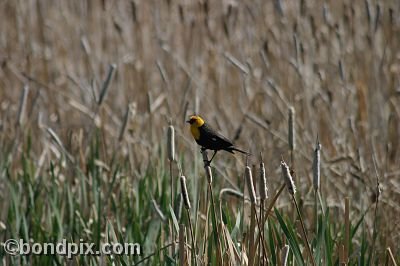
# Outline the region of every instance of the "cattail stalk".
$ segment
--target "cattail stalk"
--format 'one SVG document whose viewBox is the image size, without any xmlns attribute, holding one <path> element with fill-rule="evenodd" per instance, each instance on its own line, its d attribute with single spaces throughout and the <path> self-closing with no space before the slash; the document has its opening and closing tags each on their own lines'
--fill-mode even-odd
<svg viewBox="0 0 400 266">
<path fill-rule="evenodd" d="M 375 245 L 377 236 L 378 236 L 378 227 L 377 229 L 378 221 L 377 219 L 378 215 L 378 207 L 380 199 L 381 193 L 380 181 L 380 176 L 377 169 L 376 154 L 375 150 L 374 149 L 372 159 L 374 167 L 376 178 L 376 185 L 374 195 L 375 206 L 374 211 L 373 225 L 372 244 L 371 250 L 374 250 Z M 373 253 L 372 256 L 371 260 L 372 262 L 374 258 L 374 254 Z"/>
<path fill-rule="evenodd" d="M 169 125 L 167 133 L 167 150 L 169 163 L 170 169 L 170 176 L 171 196 L 171 206 L 174 207 L 174 186 L 172 168 L 172 163 L 175 159 L 175 134 L 174 127 L 171 125 Z"/>
<path fill-rule="evenodd" d="M 346 266 L 345 249 L 344 245 L 341 243 L 340 242 L 338 247 L 339 259 L 339 265 L 342 266 Z"/>
<path fill-rule="evenodd" d="M 296 147 L 296 141 L 295 137 L 296 133 L 295 128 L 295 110 L 293 106 L 292 106 L 290 107 L 289 108 L 288 127 L 288 139 L 290 152 L 291 166 L 294 167 L 294 151 Z"/>
<path fill-rule="evenodd" d="M 250 228 L 249 249 L 250 253 L 251 251 L 249 258 L 249 265 L 252 265 L 253 262 L 255 257 L 254 238 L 255 232 L 254 234 L 255 223 L 256 221 L 260 233 L 261 232 L 262 232 L 260 222 L 257 215 L 256 208 L 257 200 L 253 182 L 252 174 L 250 166 L 246 166 L 245 171 L 245 177 L 247 185 L 251 203 L 251 221 Z M 264 242 L 264 237 L 260 234 L 262 247 L 263 247 L 263 252 L 265 259 L 266 260 L 267 260 L 266 255 L 266 250 Z"/>
<path fill-rule="evenodd" d="M 264 210 L 265 202 L 265 201 L 268 197 L 268 192 L 266 180 L 266 175 L 265 168 L 262 157 L 262 155 L 260 152 L 260 156 L 259 175 L 260 173 L 259 182 L 260 203 L 260 215 L 261 225 L 261 230 L 260 234 L 265 238 L 265 229 L 264 231 L 265 225 L 265 220 L 266 222 Z M 261 246 L 259 246 L 259 252 L 261 264 L 264 265 L 263 255 L 262 253 Z"/>
<path fill-rule="evenodd" d="M 170 195 L 171 197 L 170 202 L 171 206 L 174 210 L 174 189 L 175 191 L 172 169 L 172 162 L 174 161 L 175 157 L 175 136 L 174 127 L 170 124 L 168 128 L 167 135 L 167 153 L 169 162 L 170 178 L 170 185 L 171 191 Z M 175 240 L 175 232 L 172 227 L 171 232 L 172 241 L 174 244 Z M 171 251 L 172 255 L 175 253 L 175 245 L 172 245 Z"/>
<path fill-rule="evenodd" d="M 391 265 L 397 266 L 397 264 L 393 254 L 390 247 L 387 247 L 386 250 L 387 255 L 386 256 L 386 262 L 388 262 L 389 261 L 389 257 L 391 262 L 393 264 Z M 388 265 L 388 263 L 384 264 L 387 265 Z"/>
<path fill-rule="evenodd" d="M 349 197 L 345 197 L 345 231 L 344 250 L 344 260 L 347 265 L 348 262 L 349 253 L 350 235 L 350 201 Z"/>
<path fill-rule="evenodd" d="M 184 203 L 186 209 L 187 217 L 189 223 L 189 227 L 191 235 L 192 241 L 192 258 L 194 265 L 197 265 L 196 257 L 196 245 L 193 230 L 193 228 L 190 215 L 190 210 L 191 206 L 187 190 L 186 183 L 186 177 L 182 175 L 180 178 L 181 191 Z"/>
<path fill-rule="evenodd" d="M 321 145 L 319 142 L 318 137 L 317 140 L 316 146 L 314 151 L 313 162 L 313 186 L 316 193 L 319 189 L 320 185 L 320 157 Z"/>
<path fill-rule="evenodd" d="M 185 228 L 184 224 L 180 224 L 179 229 L 179 257 L 180 265 L 183 266 L 185 265 L 185 232 Z"/>
<path fill-rule="evenodd" d="M 218 258 L 219 265 L 223 265 L 222 249 L 221 240 L 220 242 L 219 226 L 217 222 L 216 210 L 213 193 L 212 186 L 212 180 L 213 182 L 211 167 L 210 168 L 208 157 L 207 150 L 203 149 L 201 151 L 203 159 L 204 167 L 206 172 L 208 184 L 208 190 L 207 197 L 210 196 L 211 200 L 211 208 L 213 223 L 215 226 L 214 230 L 215 230 L 214 236 L 216 241 Z M 210 202 L 209 202 L 207 198 L 207 213 L 208 211 Z M 207 225 L 208 223 L 208 212 L 207 214 Z M 203 251 L 205 252 L 205 245 Z M 205 240 L 207 236 L 205 235 Z"/>
<path fill-rule="evenodd" d="M 285 245 L 281 250 L 281 264 L 282 266 L 286 266 L 290 248 L 289 245 Z"/>
<path fill-rule="evenodd" d="M 253 181 L 251 169 L 249 166 L 246 166 L 245 171 L 245 176 L 247 184 L 248 192 L 250 197 L 251 205 L 250 225 L 249 238 L 249 265 L 253 265 L 254 264 L 255 254 L 255 244 L 254 240 L 255 232 L 255 223 L 256 223 L 255 219 L 256 213 L 255 208 L 257 201 Z"/>
<path fill-rule="evenodd" d="M 295 136 L 295 111 L 294 107 L 289 107 L 289 111 L 288 126 L 288 137 L 289 147 L 291 151 L 294 151 L 296 147 Z"/>
<path fill-rule="evenodd" d="M 309 241 L 307 236 L 305 227 L 303 219 L 295 196 L 296 190 L 290 170 L 287 164 L 282 159 L 281 164 L 282 174 L 288 189 L 289 194 L 291 194 L 293 202 L 294 202 L 298 216 L 299 216 L 304 237 L 306 241 L 306 247 L 313 266 L 317 265 L 316 264 L 313 256 L 312 253 Z"/>
</svg>

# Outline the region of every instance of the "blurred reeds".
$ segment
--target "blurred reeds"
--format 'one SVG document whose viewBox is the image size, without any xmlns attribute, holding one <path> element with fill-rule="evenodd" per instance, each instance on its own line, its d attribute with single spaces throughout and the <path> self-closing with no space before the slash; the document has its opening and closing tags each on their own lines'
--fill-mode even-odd
<svg viewBox="0 0 400 266">
<path fill-rule="evenodd" d="M 48 242 L 64 238 L 74 241 L 84 238 L 98 244 L 112 235 L 117 241 L 141 243 L 143 252 L 142 256 L 90 257 L 75 257 L 72 262 L 79 265 L 106 263 L 130 264 L 171 262 L 184 264 L 194 260 L 199 263 L 256 263 L 285 264 L 310 262 L 309 248 L 317 265 L 357 264 L 396 264 L 400 257 L 398 224 L 400 193 L 400 125 L 400 7 L 397 1 L 258 1 L 248 2 L 226 1 L 63 1 L 33 0 L 29 1 L 1 1 L 0 11 L 0 236 L 3 242 L 11 238 Z M 244 158 L 221 152 L 202 172 L 199 151 L 183 121 L 192 113 L 199 113 L 227 137 L 234 138 L 237 145 L 262 154 L 264 166 L 268 171 L 268 199 L 263 193 L 263 183 L 258 186 L 260 201 L 252 193 L 246 195 L 243 174 Z M 67 264 L 65 258 L 58 256 L 9 257 L 0 251 L 0 259 L 3 264 Z M 192 208 L 186 208 L 188 215 L 179 215 L 176 190 L 178 166 L 188 179 L 187 192 L 192 200 Z M 295 166 L 296 198 L 281 192 L 284 188 L 280 170 L 281 157 L 290 158 L 290 168 Z M 166 141 L 164 137 L 170 130 L 170 120 L 175 128 Z M 192 230 L 184 227 L 193 221 Z M 186 232 L 190 232 L 190 242 L 186 238 Z M 258 159 L 250 158 L 250 165 Z M 317 194 L 321 212 L 317 207 Z"/>
</svg>

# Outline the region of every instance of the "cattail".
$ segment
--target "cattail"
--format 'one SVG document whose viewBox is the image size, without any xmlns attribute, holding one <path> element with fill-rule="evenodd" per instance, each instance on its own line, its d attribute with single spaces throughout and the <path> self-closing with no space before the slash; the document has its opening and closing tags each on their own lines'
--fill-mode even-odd
<svg viewBox="0 0 400 266">
<path fill-rule="evenodd" d="M 29 93 L 29 89 L 28 85 L 25 85 L 23 89 L 23 91 L 20 98 L 20 103 L 18 111 L 17 121 L 19 126 L 21 126 L 24 124 L 25 120 L 25 115 L 27 103 L 28 93 Z"/>
<path fill-rule="evenodd" d="M 320 185 L 320 155 L 321 145 L 319 142 L 318 137 L 317 140 L 316 147 L 314 151 L 313 162 L 313 186 L 315 191 L 317 191 L 319 189 Z"/>
<path fill-rule="evenodd" d="M 287 261 L 290 248 L 289 245 L 285 245 L 281 250 L 281 264 L 282 266 L 286 266 L 287 265 Z"/>
<path fill-rule="evenodd" d="M 168 128 L 168 135 L 167 144 L 168 154 L 168 158 L 170 161 L 174 161 L 175 159 L 175 135 L 174 128 L 171 124 Z"/>
<path fill-rule="evenodd" d="M 381 9 L 379 4 L 377 4 L 376 7 L 376 13 L 375 20 L 374 31 L 376 32 L 378 29 L 380 19 L 381 13 Z"/>
<path fill-rule="evenodd" d="M 268 190 L 267 186 L 266 177 L 265 167 L 263 162 L 261 159 L 260 164 L 259 170 L 260 172 L 260 183 L 259 187 L 260 197 L 261 200 L 264 200 L 268 198 Z"/>
<path fill-rule="evenodd" d="M 344 66 L 342 60 L 339 60 L 339 71 L 340 77 L 343 82 L 345 81 L 345 71 Z"/>
<path fill-rule="evenodd" d="M 349 197 L 345 197 L 345 215 L 344 220 L 345 231 L 344 250 L 344 255 L 346 265 L 348 263 L 349 253 L 350 234 L 350 199 Z"/>
<path fill-rule="evenodd" d="M 150 91 L 148 91 L 147 94 L 147 110 L 150 115 L 152 112 L 152 106 L 153 98 Z"/>
<path fill-rule="evenodd" d="M 127 106 L 123 121 L 123 123 L 121 127 L 118 140 L 121 142 L 123 139 L 126 129 L 127 124 L 129 120 L 130 110 L 130 104 L 127 105 L 129 106 Z"/>
<path fill-rule="evenodd" d="M 111 83 L 111 81 L 114 75 L 116 69 L 116 65 L 114 64 L 110 64 L 108 69 L 108 73 L 106 79 L 103 84 L 101 92 L 99 97 L 98 104 L 99 105 L 101 105 L 108 90 Z"/>
<path fill-rule="evenodd" d="M 247 182 L 248 189 L 250 198 L 252 204 L 256 204 L 256 195 L 253 183 L 252 173 L 250 167 L 248 166 L 246 166 L 245 171 L 245 175 Z"/>
<path fill-rule="evenodd" d="M 295 136 L 295 111 L 294 107 L 289 107 L 289 111 L 288 128 L 289 126 L 288 138 L 289 146 L 291 151 L 294 151 L 296 147 Z"/>
<path fill-rule="evenodd" d="M 281 166 L 283 177 L 285 181 L 287 187 L 290 194 L 293 195 L 296 193 L 296 188 L 294 184 L 293 179 L 290 172 L 288 165 L 283 161 L 281 161 Z"/>
<path fill-rule="evenodd" d="M 189 198 L 186 185 L 186 177 L 182 175 L 180 178 L 181 190 L 185 206 L 186 209 L 190 209 L 191 207 Z"/>
<path fill-rule="evenodd" d="M 275 0 L 274 2 L 274 6 L 280 16 L 283 16 L 284 14 L 284 8 L 283 4 L 281 0 Z"/>
<path fill-rule="evenodd" d="M 369 1 L 365 0 L 367 1 L 364 1 L 365 5 L 365 7 L 367 15 L 368 23 L 371 23 L 372 17 L 371 19 L 372 15 L 371 17 L 371 11 Z"/>
<path fill-rule="evenodd" d="M 211 184 L 213 180 L 213 178 L 211 168 L 208 164 L 205 168 L 208 182 L 209 183 Z"/>
</svg>

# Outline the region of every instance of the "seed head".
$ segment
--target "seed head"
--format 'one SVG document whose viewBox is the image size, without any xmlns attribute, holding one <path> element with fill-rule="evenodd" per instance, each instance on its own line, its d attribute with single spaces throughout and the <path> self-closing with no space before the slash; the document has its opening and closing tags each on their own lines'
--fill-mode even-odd
<svg viewBox="0 0 400 266">
<path fill-rule="evenodd" d="M 293 179 L 290 172 L 288 165 L 283 161 L 281 161 L 281 166 L 283 177 L 285 181 L 287 187 L 290 194 L 293 195 L 296 193 L 296 187 L 294 184 Z"/>
<path fill-rule="evenodd" d="M 253 183 L 252 174 L 251 170 L 249 166 L 246 166 L 245 171 L 245 175 L 247 183 L 250 199 L 253 204 L 256 204 L 257 202 L 256 195 Z"/>
<path fill-rule="evenodd" d="M 205 168 L 206 173 L 207 177 L 208 184 L 209 182 L 211 185 L 213 178 L 211 168 L 208 164 Z"/>
<path fill-rule="evenodd" d="M 260 199 L 264 200 L 268 198 L 268 191 L 266 179 L 266 175 L 264 163 L 261 160 L 260 162 L 260 166 L 259 170 L 260 174 L 260 186 L 259 184 Z"/>
<path fill-rule="evenodd" d="M 175 137 L 174 128 L 171 124 L 168 128 L 168 135 L 167 144 L 168 154 L 168 158 L 170 161 L 174 161 L 175 157 Z"/>
<path fill-rule="evenodd" d="M 187 190 L 186 183 L 186 177 L 182 175 L 180 178 L 181 190 L 181 191 L 183 198 L 186 209 L 190 209 L 191 207 L 191 206 Z"/>
</svg>

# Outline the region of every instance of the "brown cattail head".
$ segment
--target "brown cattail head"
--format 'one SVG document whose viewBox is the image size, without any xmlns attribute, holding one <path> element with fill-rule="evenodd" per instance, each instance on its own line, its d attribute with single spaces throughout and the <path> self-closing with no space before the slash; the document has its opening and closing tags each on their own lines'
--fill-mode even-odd
<svg viewBox="0 0 400 266">
<path fill-rule="evenodd" d="M 186 185 L 186 177 L 182 175 L 180 178 L 181 190 L 182 195 L 185 206 L 186 209 L 190 209 L 191 207 L 189 198 Z"/>
<path fill-rule="evenodd" d="M 255 190 L 254 188 L 252 174 L 251 170 L 249 166 L 246 166 L 245 171 L 245 176 L 247 183 L 250 199 L 252 204 L 256 204 L 257 203 Z"/>
<path fill-rule="evenodd" d="M 261 157 L 259 170 L 260 174 L 260 181 L 259 185 L 260 199 L 263 200 L 267 199 L 268 197 L 268 191 L 266 179 L 266 175 L 264 163 L 263 162 Z"/>
<path fill-rule="evenodd" d="M 316 147 L 314 151 L 313 162 L 313 186 L 315 191 L 317 191 L 319 189 L 320 185 L 320 157 L 321 145 L 319 142 L 318 137 L 317 140 Z"/>
<path fill-rule="evenodd" d="M 296 147 L 295 136 L 295 110 L 293 106 L 289 107 L 289 111 L 288 126 L 288 137 L 289 147 L 291 151 L 294 151 Z"/>
<path fill-rule="evenodd" d="M 168 128 L 168 133 L 167 146 L 168 158 L 170 161 L 174 161 L 175 159 L 175 137 L 174 128 L 171 124 Z"/>
<path fill-rule="evenodd" d="M 290 194 L 293 195 L 296 193 L 296 187 L 294 184 L 292 176 L 289 169 L 288 165 L 282 160 L 281 162 L 281 166 L 283 177 L 285 181 L 287 187 Z"/>
</svg>

